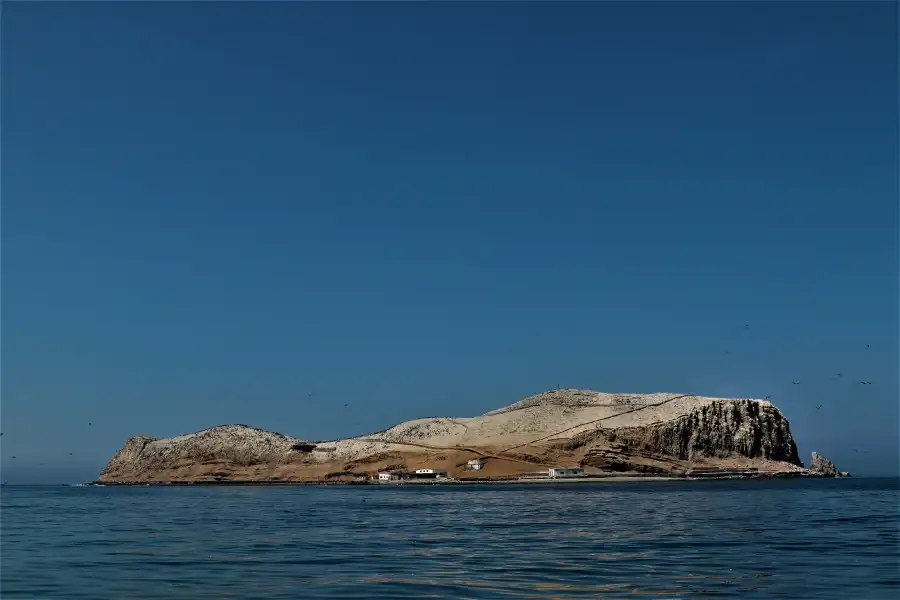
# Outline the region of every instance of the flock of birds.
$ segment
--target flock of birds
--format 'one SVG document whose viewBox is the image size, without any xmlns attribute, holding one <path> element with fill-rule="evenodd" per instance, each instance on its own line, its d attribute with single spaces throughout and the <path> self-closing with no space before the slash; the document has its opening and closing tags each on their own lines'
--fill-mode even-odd
<svg viewBox="0 0 900 600">
<path fill-rule="evenodd" d="M 872 385 L 872 382 L 867 380 L 862 380 L 857 383 L 863 385 Z M 815 407 L 815 411 L 819 411 L 824 405 L 820 404 Z M 792 380 L 792 385 L 800 385 L 800 381 Z M 836 377 L 843 378 L 843 373 L 840 372 L 836 373 Z M 868 452 L 864 450 L 850 449 L 857 453 L 862 452 Z M 750 325 L 745 325 L 744 330 L 746 331 L 750 329 Z M 768 395 L 763 399 L 767 400 L 771 399 L 771 395 Z M 344 406 L 345 409 L 349 407 L 349 403 L 345 403 Z M 865 344 L 866 349 L 870 349 L 870 344 Z M 312 397 L 313 393 L 309 392 L 307 397 Z M 87 426 L 92 427 L 92 422 L 88 422 Z M 73 456 L 74 452 L 69 452 L 68 455 Z M 10 459 L 17 459 L 14 454 Z M 730 354 L 729 351 L 725 351 L 726 356 Z M 4 436 L 3 432 L 0 432 L 0 437 Z M 557 390 L 561 387 L 557 384 Z"/>
<path fill-rule="evenodd" d="M 72 452 L 68 452 L 68 456 L 72 456 L 75 454 Z M 16 455 L 12 455 L 10 459 L 17 459 Z M 88 422 L 88 426 L 90 427 L 92 426 L 92 422 Z M 5 434 L 2 432 L 0 432 L 0 437 L 1 437 Z M 39 466 L 44 466 L 44 463 L 39 463 Z"/>
<path fill-rule="evenodd" d="M 872 385 L 872 382 L 867 380 L 862 380 L 857 383 L 863 385 Z M 800 381 L 792 380 L 792 385 L 800 385 Z M 839 372 L 836 373 L 836 377 L 841 378 L 843 377 L 843 373 Z M 750 325 L 745 325 L 743 330 L 747 331 L 750 329 Z M 870 344 L 865 344 L 865 348 L 868 349 L 870 348 Z M 730 351 L 725 351 L 725 356 L 730 355 Z M 771 396 L 765 396 L 766 401 L 771 398 Z M 816 406 L 816 410 L 820 409 L 822 405 Z"/>
<path fill-rule="evenodd" d="M 862 380 L 857 383 L 860 385 L 872 385 L 872 382 L 868 380 Z M 852 451 L 856 453 L 862 452 L 864 453 L 868 453 L 868 451 L 851 448 Z M 834 375 L 838 378 L 843 378 L 844 374 L 841 372 L 839 372 Z M 818 412 L 824 405 L 820 404 L 815 406 L 815 410 Z M 792 385 L 800 385 L 800 381 L 792 380 Z M 870 344 L 865 344 L 865 349 L 870 349 Z M 749 330 L 749 325 L 745 325 L 744 330 Z M 763 399 L 768 400 L 772 397 L 768 395 Z M 724 354 L 729 355 L 728 350 Z"/>
</svg>

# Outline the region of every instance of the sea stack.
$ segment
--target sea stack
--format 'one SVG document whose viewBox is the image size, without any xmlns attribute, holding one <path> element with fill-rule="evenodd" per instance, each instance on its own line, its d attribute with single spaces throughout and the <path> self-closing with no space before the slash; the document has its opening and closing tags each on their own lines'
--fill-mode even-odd
<svg viewBox="0 0 900 600">
<path fill-rule="evenodd" d="M 810 474 L 822 477 L 844 477 L 849 476 L 850 473 L 838 471 L 834 463 L 813 451 L 811 457 L 811 461 L 809 470 Z"/>
</svg>

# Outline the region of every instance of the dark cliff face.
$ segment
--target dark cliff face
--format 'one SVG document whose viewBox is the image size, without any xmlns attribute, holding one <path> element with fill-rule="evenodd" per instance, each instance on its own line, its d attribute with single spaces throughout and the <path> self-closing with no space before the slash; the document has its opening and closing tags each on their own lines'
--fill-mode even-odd
<svg viewBox="0 0 900 600">
<path fill-rule="evenodd" d="M 778 409 L 769 403 L 751 400 L 716 401 L 698 408 L 688 414 L 666 422 L 646 427 L 621 428 L 602 432 L 605 440 L 622 450 L 648 456 L 666 457 L 687 461 L 709 458 L 745 457 L 780 461 L 802 466 L 787 420 Z"/>
</svg>

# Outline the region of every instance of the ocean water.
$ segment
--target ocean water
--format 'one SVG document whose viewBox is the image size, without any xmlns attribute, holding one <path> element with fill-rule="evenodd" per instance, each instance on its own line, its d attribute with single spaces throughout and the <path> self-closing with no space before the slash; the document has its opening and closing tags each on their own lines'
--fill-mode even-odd
<svg viewBox="0 0 900 600">
<path fill-rule="evenodd" d="M 893 479 L 822 480 L 393 486 L 261 487 L 10 487 L 2 488 L 0 598 L 13 599 L 234 599 L 567 598 L 650 598 L 873 599 L 900 598 L 900 481 Z"/>
</svg>

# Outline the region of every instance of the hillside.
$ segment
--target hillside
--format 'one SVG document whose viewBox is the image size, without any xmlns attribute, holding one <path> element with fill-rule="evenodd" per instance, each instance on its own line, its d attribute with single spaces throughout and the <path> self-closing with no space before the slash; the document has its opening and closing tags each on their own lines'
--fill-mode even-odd
<svg viewBox="0 0 900 600">
<path fill-rule="evenodd" d="M 312 442 L 242 425 L 221 426 L 174 438 L 133 437 L 115 454 L 97 481 L 104 482 L 205 481 L 211 480 L 252 481 L 298 481 L 342 479 L 387 468 L 442 468 L 459 477 L 474 476 L 462 468 L 468 459 L 479 457 L 488 459 L 478 477 L 534 473 L 549 466 L 580 464 L 589 472 L 605 471 L 680 474 L 697 467 L 754 467 L 763 471 L 786 472 L 803 470 L 787 420 L 773 404 L 763 400 L 714 398 L 675 394 L 610 394 L 579 390 L 558 390 L 539 394 L 476 417 L 418 419 L 401 423 L 384 431 L 348 439 Z"/>
</svg>

